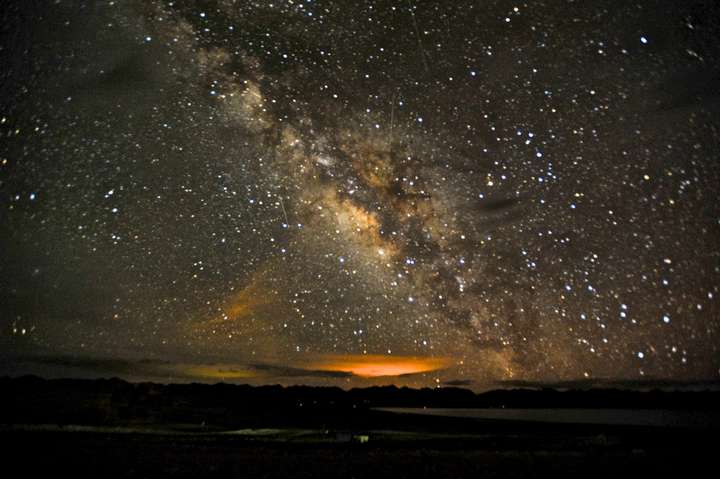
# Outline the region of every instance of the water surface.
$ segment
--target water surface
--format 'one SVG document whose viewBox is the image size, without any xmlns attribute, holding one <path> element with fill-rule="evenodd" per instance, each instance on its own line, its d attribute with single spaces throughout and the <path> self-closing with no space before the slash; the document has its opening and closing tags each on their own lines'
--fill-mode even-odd
<svg viewBox="0 0 720 479">
<path fill-rule="evenodd" d="M 378 408 L 378 410 L 397 413 L 480 419 L 574 424 L 619 425 L 698 428 L 715 428 L 720 426 L 720 411 L 701 411 L 646 409 L 579 409 L 565 408 L 551 409 L 547 408 L 527 409 L 492 408 L 455 409 L 451 408 Z"/>
</svg>

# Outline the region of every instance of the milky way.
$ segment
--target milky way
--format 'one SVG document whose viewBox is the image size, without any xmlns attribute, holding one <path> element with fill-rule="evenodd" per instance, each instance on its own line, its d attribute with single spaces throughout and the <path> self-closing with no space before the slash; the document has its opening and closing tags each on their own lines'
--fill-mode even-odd
<svg viewBox="0 0 720 479">
<path fill-rule="evenodd" d="M 352 1 L 217 1 L 11 2 L 3 15 L 0 115 L 0 162 L 3 372 L 149 379 L 357 385 L 385 383 L 431 386 L 449 383 L 481 388 L 524 381 L 534 383 L 569 381 L 717 380 L 720 370 L 720 205 L 717 198 L 720 188 L 720 12 L 713 1 L 664 2 Z"/>
</svg>

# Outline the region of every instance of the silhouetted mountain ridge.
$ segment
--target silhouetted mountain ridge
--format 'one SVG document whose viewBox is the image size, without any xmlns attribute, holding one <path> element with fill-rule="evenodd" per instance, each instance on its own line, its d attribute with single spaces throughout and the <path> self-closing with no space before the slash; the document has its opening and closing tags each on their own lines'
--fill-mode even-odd
<svg viewBox="0 0 720 479">
<path fill-rule="evenodd" d="M 599 408 L 708 410 L 720 408 L 720 391 L 693 392 L 683 391 L 669 392 L 656 390 L 646 392 L 603 389 L 557 391 L 552 389 L 524 389 L 496 390 L 478 394 L 461 388 L 413 389 L 405 387 L 383 386 L 346 390 L 337 387 L 232 385 L 223 383 L 213 384 L 179 384 L 131 383 L 118 379 L 60 379 L 46 380 L 32 375 L 18 378 L 0 378 L 0 423 L 108 424 L 112 425 L 137 423 L 166 424 L 173 423 L 254 426 L 281 422 L 285 425 L 323 422 L 328 418 L 353 416 L 360 422 L 363 415 L 378 407 L 479 408 Z"/>
</svg>

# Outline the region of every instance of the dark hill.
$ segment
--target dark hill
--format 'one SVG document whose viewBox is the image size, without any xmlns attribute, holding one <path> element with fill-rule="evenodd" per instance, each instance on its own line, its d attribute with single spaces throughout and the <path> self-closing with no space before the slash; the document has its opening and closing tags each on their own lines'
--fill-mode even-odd
<svg viewBox="0 0 720 479">
<path fill-rule="evenodd" d="M 0 378 L 0 424 L 35 424 L 39 423 L 113 425 L 142 424 L 202 424 L 235 427 L 267 427 L 280 424 L 284 426 L 322 426 L 336 418 L 359 423 L 377 407 L 490 408 L 606 408 L 707 410 L 720 408 L 720 391 L 696 392 L 636 391 L 601 389 L 559 391 L 551 389 L 532 390 L 528 389 L 498 390 L 478 394 L 458 388 L 422 389 L 399 388 L 392 386 L 345 390 L 336 387 L 280 386 L 259 386 L 221 384 L 178 384 L 130 383 L 117 379 L 82 380 L 78 379 L 47 380 L 32 376 L 16 378 Z"/>
</svg>

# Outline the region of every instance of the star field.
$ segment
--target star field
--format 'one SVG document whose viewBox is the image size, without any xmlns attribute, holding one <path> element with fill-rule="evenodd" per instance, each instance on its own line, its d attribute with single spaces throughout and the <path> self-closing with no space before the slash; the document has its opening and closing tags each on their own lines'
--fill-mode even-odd
<svg viewBox="0 0 720 479">
<path fill-rule="evenodd" d="M 463 380 L 477 389 L 509 381 L 629 380 L 716 380 L 720 371 L 720 267 L 719 142 L 720 16 L 715 2 L 439 1 L 215 1 L 11 2 L 4 15 L 0 107 L 0 197 L 2 292 L 0 343 L 7 357 L 4 373 L 90 374 L 68 364 L 68 357 L 128 361 L 127 377 L 350 385 L 388 383 L 428 386 Z"/>
</svg>

